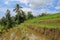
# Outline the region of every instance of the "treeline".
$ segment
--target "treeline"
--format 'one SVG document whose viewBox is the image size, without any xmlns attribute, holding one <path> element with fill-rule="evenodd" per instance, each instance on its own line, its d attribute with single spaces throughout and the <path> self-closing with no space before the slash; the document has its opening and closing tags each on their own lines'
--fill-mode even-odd
<svg viewBox="0 0 60 40">
<path fill-rule="evenodd" d="M 10 10 L 8 8 L 6 11 L 5 16 L 0 19 L 0 27 L 4 26 L 3 27 L 3 29 L 8 29 L 14 27 L 14 26 L 22 23 L 26 20 L 30 19 L 35 18 L 35 16 L 33 16 L 31 11 L 28 11 L 26 16 L 26 13 L 22 10 L 23 6 L 22 8 L 19 4 L 16 4 L 15 9 L 14 7 L 13 12 L 17 13 L 16 14 L 15 16 L 11 16 L 10 14 Z M 41 15 L 37 16 L 37 17 L 46 16 L 46 13 L 42 13 Z M 12 13 L 11 12 L 11 14 L 12 14 Z"/>
<path fill-rule="evenodd" d="M 10 14 L 10 10 L 8 9 L 7 9 L 5 17 L 2 17 L 0 20 L 0 25 L 5 27 L 4 28 L 4 29 L 8 29 L 11 28 L 16 25 L 19 24 L 23 23 L 25 20 L 34 18 L 34 16 L 33 16 L 31 11 L 29 11 L 27 15 L 25 13 L 22 9 L 21 11 L 22 7 L 20 6 L 18 5 L 20 4 L 16 4 L 15 10 L 14 8 L 13 11 L 17 14 L 15 16 L 11 16 Z"/>
</svg>

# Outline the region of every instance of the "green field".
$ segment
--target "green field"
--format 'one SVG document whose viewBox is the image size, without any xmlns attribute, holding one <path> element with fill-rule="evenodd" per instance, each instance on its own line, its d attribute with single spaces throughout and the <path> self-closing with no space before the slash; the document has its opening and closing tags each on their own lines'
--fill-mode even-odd
<svg viewBox="0 0 60 40">
<path fill-rule="evenodd" d="M 45 16 L 39 17 L 25 21 L 24 23 L 27 24 L 34 25 L 40 27 L 38 26 L 42 27 L 46 27 L 55 28 L 60 28 L 60 13 L 55 13 L 57 14 L 49 14 Z"/>
<path fill-rule="evenodd" d="M 41 35 L 43 35 L 44 36 L 45 35 L 45 37 L 50 38 L 48 40 L 50 39 L 50 40 L 53 40 L 54 39 L 54 40 L 60 40 L 60 35 L 59 35 L 59 32 L 60 32 L 60 13 L 56 13 L 56 14 L 49 14 L 45 16 L 42 16 L 42 17 L 36 17 L 36 18 L 25 21 L 24 23 L 21 24 L 21 26 L 23 26 L 22 28 L 25 28 L 26 27 L 27 28 L 26 30 L 29 30 L 29 29 L 32 30 L 31 32 L 34 33 L 34 31 L 33 30 L 35 30 L 35 32 L 38 32 L 34 34 L 40 35 L 41 32 Z M 56 35 L 56 38 L 55 38 L 55 35 Z M 42 37 L 43 39 L 44 37 Z M 41 30 L 41 29 L 43 29 Z M 53 30 L 51 31 L 51 30 Z M 24 25 L 24 26 L 23 25 Z M 54 31 L 55 31 L 55 32 Z M 39 34 L 38 34 L 39 33 Z"/>
</svg>

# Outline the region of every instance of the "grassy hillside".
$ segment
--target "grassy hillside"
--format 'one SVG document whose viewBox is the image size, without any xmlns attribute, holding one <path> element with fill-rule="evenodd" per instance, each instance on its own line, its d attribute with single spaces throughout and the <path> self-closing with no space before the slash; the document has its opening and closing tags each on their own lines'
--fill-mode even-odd
<svg viewBox="0 0 60 40">
<path fill-rule="evenodd" d="M 47 39 L 45 38 L 45 40 L 60 40 L 60 13 L 56 13 L 56 14 L 49 14 L 50 15 L 42 16 L 42 17 L 38 17 L 33 19 L 31 19 L 24 22 L 24 25 L 27 29 L 26 30 L 29 30 L 29 29 L 32 30 L 31 32 L 37 34 L 38 36 L 40 35 L 42 37 L 42 39 L 44 39 L 44 37 L 42 37 L 42 35 L 48 38 Z M 34 32 L 34 31 L 36 31 Z M 38 33 L 40 33 L 38 34 Z M 35 32 L 36 32 L 36 33 Z M 41 35 L 40 34 L 41 34 Z"/>
<path fill-rule="evenodd" d="M 60 13 L 55 13 L 57 14 L 49 14 L 45 16 L 33 18 L 33 19 L 26 20 L 25 22 L 20 24 L 21 25 L 17 25 L 17 26 L 7 30 L 5 30 L 5 34 L 4 35 L 1 39 L 10 40 L 8 39 L 17 40 L 29 40 L 27 39 L 31 40 L 29 39 L 33 40 L 30 38 L 33 37 L 33 39 L 38 38 L 36 39 L 38 40 L 42 39 L 40 40 L 60 40 Z M 36 36 L 37 37 L 34 36 L 35 34 Z M 39 38 L 41 39 L 37 39 Z M 3 27 L 2 26 L 2 28 L 3 28 Z M 32 34 L 33 34 L 33 35 L 32 36 Z M 12 37 L 12 35 L 13 35 L 13 36 Z"/>
<path fill-rule="evenodd" d="M 50 14 L 45 16 L 39 17 L 29 20 L 25 21 L 25 25 L 26 23 L 29 24 L 37 26 L 45 27 L 56 28 L 60 28 L 60 13 L 55 13 L 57 14 Z"/>
</svg>

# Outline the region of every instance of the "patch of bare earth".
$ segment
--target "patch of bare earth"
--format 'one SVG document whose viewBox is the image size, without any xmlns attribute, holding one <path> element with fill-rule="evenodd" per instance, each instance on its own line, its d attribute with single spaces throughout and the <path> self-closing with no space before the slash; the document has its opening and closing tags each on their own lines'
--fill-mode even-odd
<svg viewBox="0 0 60 40">
<path fill-rule="evenodd" d="M 32 28 L 30 28 L 26 27 L 27 32 L 31 34 L 30 36 L 29 34 L 29 38 L 33 37 L 36 37 L 36 40 L 46 40 L 50 40 L 50 39 L 40 33 L 36 30 L 35 30 Z M 35 40 L 34 38 L 33 39 Z"/>
<path fill-rule="evenodd" d="M 41 40 L 39 37 L 31 33 L 27 33 L 26 35 L 28 39 L 26 40 Z"/>
<path fill-rule="evenodd" d="M 57 29 L 53 28 L 44 28 L 40 27 L 40 28 L 35 27 L 32 25 L 24 25 L 26 26 L 26 30 L 31 33 L 32 33 L 37 36 L 39 37 L 37 38 L 40 38 L 42 40 L 60 40 L 60 29 L 55 28 Z M 30 36 L 31 38 L 31 35 Z"/>
<path fill-rule="evenodd" d="M 11 29 L 7 32 L 6 33 L 6 34 L 2 36 L 4 37 L 0 40 L 21 40 L 22 39 L 21 36 L 22 36 L 21 31 L 20 29 Z"/>
</svg>

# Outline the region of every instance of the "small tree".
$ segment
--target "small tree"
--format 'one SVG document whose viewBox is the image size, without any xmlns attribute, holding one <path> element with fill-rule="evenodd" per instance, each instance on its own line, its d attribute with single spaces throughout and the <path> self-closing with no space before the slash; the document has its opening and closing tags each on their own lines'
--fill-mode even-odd
<svg viewBox="0 0 60 40">
<path fill-rule="evenodd" d="M 35 17 L 33 16 L 31 11 L 29 11 L 27 17 L 28 15 L 28 19 L 31 19 Z"/>
<path fill-rule="evenodd" d="M 13 26 L 16 24 L 15 19 L 15 17 L 13 15 L 11 18 Z"/>
<path fill-rule="evenodd" d="M 1 25 L 5 26 L 6 24 L 6 19 L 7 18 L 3 17 L 2 18 L 0 21 Z"/>
<path fill-rule="evenodd" d="M 46 16 L 48 14 L 45 13 L 43 13 L 39 16 Z"/>
</svg>

